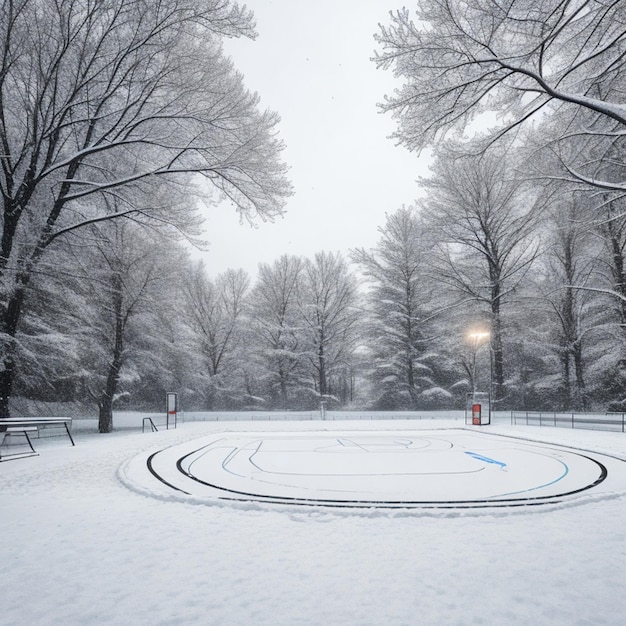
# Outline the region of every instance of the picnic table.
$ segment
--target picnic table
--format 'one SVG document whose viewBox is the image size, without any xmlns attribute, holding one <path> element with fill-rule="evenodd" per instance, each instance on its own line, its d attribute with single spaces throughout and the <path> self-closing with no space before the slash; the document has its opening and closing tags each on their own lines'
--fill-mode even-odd
<svg viewBox="0 0 626 626">
<path fill-rule="evenodd" d="M 14 418 L 0 418 L 0 461 L 37 455 L 29 433 L 39 433 L 40 430 L 50 428 L 63 428 L 73 446 L 75 445 L 70 429 L 72 418 L 58 417 L 18 417 Z M 17 437 L 23 437 L 22 445 L 16 445 L 11 441 Z"/>
</svg>

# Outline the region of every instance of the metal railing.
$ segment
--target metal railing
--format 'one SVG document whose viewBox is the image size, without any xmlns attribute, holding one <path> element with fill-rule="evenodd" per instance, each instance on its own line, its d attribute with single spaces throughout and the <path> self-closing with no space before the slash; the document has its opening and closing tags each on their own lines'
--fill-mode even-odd
<svg viewBox="0 0 626 626">
<path fill-rule="evenodd" d="M 358 421 L 371 420 L 428 420 L 445 419 L 462 420 L 464 415 L 463 410 L 427 411 L 340 411 L 328 410 L 323 414 L 318 410 L 312 411 L 198 411 L 186 412 L 184 416 L 184 422 L 209 421 L 335 421 L 354 420 Z"/>
<path fill-rule="evenodd" d="M 517 425 L 522 424 L 526 425 L 577 428 L 592 430 L 605 430 L 626 432 L 625 423 L 625 419 L 626 413 L 611 412 L 599 413 L 555 412 L 529 411 L 511 411 L 511 425 Z"/>
<path fill-rule="evenodd" d="M 156 432 L 159 430 L 158 429 L 154 422 L 152 417 L 144 417 L 142 421 L 142 433 L 145 433 L 147 423 L 150 427 L 150 431 L 152 432 Z"/>
<path fill-rule="evenodd" d="M 176 428 L 177 424 L 177 419 L 170 419 L 170 417 L 166 415 L 154 415 L 150 416 L 142 417 L 142 432 L 145 433 L 148 426 L 149 426 L 151 432 L 158 432 L 160 427 L 167 430 Z"/>
<path fill-rule="evenodd" d="M 450 410 L 446 411 L 328 411 L 323 418 L 318 411 L 203 411 L 179 413 L 178 421 L 187 422 L 292 421 L 335 421 L 400 420 L 445 420 L 464 421 L 464 411 Z M 626 412 L 589 413 L 575 412 L 531 411 L 492 411 L 492 423 L 535 426 L 545 426 L 626 432 Z M 142 432 L 155 431 L 167 428 L 166 415 L 143 416 Z"/>
</svg>

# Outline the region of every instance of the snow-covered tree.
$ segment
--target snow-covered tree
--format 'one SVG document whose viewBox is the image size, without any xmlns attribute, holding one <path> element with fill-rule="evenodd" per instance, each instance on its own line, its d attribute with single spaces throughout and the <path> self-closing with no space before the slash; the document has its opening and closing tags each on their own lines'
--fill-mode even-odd
<svg viewBox="0 0 626 626">
<path fill-rule="evenodd" d="M 78 269 L 67 249 L 55 246 L 49 252 L 44 262 L 39 265 L 28 292 L 27 314 L 23 318 L 15 340 L 16 358 L 22 364 L 15 379 L 15 395 L 38 401 L 55 402 L 69 402 L 84 398 L 83 348 L 93 333 L 91 326 L 83 323 L 85 312 L 90 309 L 91 302 L 85 296 L 83 284 L 90 277 Z"/>
<path fill-rule="evenodd" d="M 589 405 L 586 381 L 586 366 L 591 359 L 590 348 L 598 339 L 599 307 L 597 295 L 585 288 L 594 282 L 599 244 L 591 235 L 589 198 L 585 194 L 568 193 L 560 187 L 551 195 L 544 212 L 543 225 L 543 252 L 532 272 L 525 291 L 526 299 L 519 307 L 516 317 L 518 321 L 517 331 L 519 348 L 517 370 L 512 384 L 518 390 L 520 397 L 528 397 L 524 386 L 530 386 L 542 402 L 550 401 L 551 406 L 564 410 L 583 410 Z"/>
<path fill-rule="evenodd" d="M 303 343 L 302 350 L 307 362 L 312 383 L 312 397 L 324 399 L 334 395 L 334 385 L 348 374 L 358 338 L 359 306 L 356 280 L 342 256 L 338 253 L 321 252 L 316 254 L 313 260 L 306 259 L 302 274 L 302 285 L 299 304 Z"/>
<path fill-rule="evenodd" d="M 434 400 L 444 401 L 451 395 L 439 386 L 435 373 L 436 362 L 441 363 L 441 357 L 431 351 L 433 337 L 430 319 L 432 313 L 434 283 L 430 280 L 431 244 L 415 209 L 404 207 L 386 216 L 385 225 L 379 228 L 381 238 L 374 250 L 356 249 L 352 255 L 353 261 L 358 264 L 371 285 L 368 296 L 371 319 L 366 336 L 366 343 L 371 354 L 373 381 L 376 394 L 375 405 L 387 408 L 412 408 L 427 405 Z"/>
<path fill-rule="evenodd" d="M 275 133 L 278 115 L 258 109 L 258 96 L 246 91 L 230 60 L 222 53 L 221 38 L 235 36 L 254 36 L 252 13 L 227 0 L 110 0 L 102 3 L 83 0 L 8 0 L 0 5 L 0 190 L 2 202 L 0 218 L 0 414 L 6 415 L 17 366 L 16 337 L 32 275 L 50 245 L 80 227 L 125 216 L 176 221 L 166 200 L 155 202 L 154 183 L 189 189 L 191 175 L 202 176 L 245 216 L 270 218 L 279 213 L 290 190 L 280 158 L 282 146 Z"/>
<path fill-rule="evenodd" d="M 535 201 L 524 189 L 523 183 L 515 177 L 505 150 L 490 151 L 478 157 L 464 155 L 442 145 L 433 168 L 434 176 L 424 182 L 429 191 L 428 199 L 423 202 L 423 208 L 437 244 L 438 250 L 434 263 L 439 281 L 458 294 L 461 300 L 466 299 L 478 304 L 478 310 L 488 320 L 493 361 L 494 396 L 496 401 L 503 399 L 505 381 L 502 318 L 503 308 L 525 276 L 536 255 L 538 245 L 532 240 L 536 223 Z"/>
<path fill-rule="evenodd" d="M 303 380 L 302 356 L 300 352 L 302 344 L 302 336 L 299 321 L 299 301 L 304 259 L 294 256 L 283 255 L 271 265 L 267 264 L 260 264 L 257 280 L 249 301 L 249 314 L 254 344 L 269 396 L 268 400 L 271 407 L 282 408 L 297 407 L 301 399 Z"/>
<path fill-rule="evenodd" d="M 237 349 L 241 343 L 245 300 L 249 287 L 249 276 L 242 270 L 228 270 L 218 275 L 214 281 L 208 277 L 203 264 L 199 262 L 190 272 L 183 283 L 183 289 L 185 301 L 185 320 L 195 339 L 196 349 L 202 357 L 205 391 L 205 401 L 209 409 L 227 405 L 234 399 L 241 395 L 241 384 L 237 377 L 238 359 Z"/>
<path fill-rule="evenodd" d="M 128 349 L 129 335 L 133 330 L 139 336 L 149 328 L 151 314 L 162 306 L 162 298 L 169 292 L 168 285 L 175 282 L 174 276 L 179 276 L 180 265 L 174 263 L 163 236 L 159 231 L 148 231 L 129 220 L 116 220 L 91 226 L 92 234 L 88 253 L 79 250 L 76 259 L 77 273 L 85 277 L 79 284 L 88 307 L 80 313 L 80 325 L 84 357 L 83 367 L 90 373 L 88 385 L 92 397 L 98 404 L 100 433 L 107 433 L 113 429 L 112 412 L 124 378 L 136 381 L 141 378 L 142 363 L 141 352 Z"/>
<path fill-rule="evenodd" d="M 596 396 L 601 395 L 615 410 L 622 410 L 626 405 L 626 221 L 624 200 L 604 192 L 600 197 L 604 200 L 599 209 L 594 209 L 593 218 L 588 225 L 588 232 L 595 234 L 597 248 L 594 255 L 594 271 L 593 281 L 576 287 L 585 291 L 591 290 L 590 294 L 602 312 L 597 329 L 593 336 L 592 349 L 596 356 L 589 369 L 592 391 Z M 595 195 L 590 200 L 597 206 L 598 199 Z"/>
<path fill-rule="evenodd" d="M 467 0 L 416 0 L 414 14 L 407 8 L 391 13 L 389 25 L 382 25 L 376 37 L 379 47 L 375 60 L 379 67 L 392 70 L 405 83 L 380 106 L 398 120 L 397 140 L 410 149 L 420 149 L 440 140 L 447 132 L 464 130 L 484 113 L 497 113 L 500 123 L 486 141 L 491 142 L 527 121 L 557 112 L 564 119 L 558 130 L 546 137 L 571 180 L 621 191 L 626 190 L 626 172 L 622 166 L 617 176 L 607 178 L 598 165 L 615 143 L 621 144 L 626 123 L 626 107 L 623 101 L 626 37 L 623 2 L 611 0 Z"/>
</svg>

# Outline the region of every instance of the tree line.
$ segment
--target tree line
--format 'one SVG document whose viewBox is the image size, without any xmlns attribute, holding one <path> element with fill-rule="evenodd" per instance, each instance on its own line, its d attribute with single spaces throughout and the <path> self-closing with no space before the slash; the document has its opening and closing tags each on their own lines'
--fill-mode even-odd
<svg viewBox="0 0 626 626">
<path fill-rule="evenodd" d="M 625 266 L 626 218 L 599 223 L 588 220 L 596 209 L 581 196 L 559 199 L 558 210 L 545 210 L 541 195 L 533 195 L 521 181 L 507 178 L 508 159 L 491 155 L 480 159 L 461 157 L 451 169 L 449 155 L 441 162 L 445 171 L 430 179 L 431 192 L 420 207 L 402 207 L 387 216 L 374 249 L 354 249 L 346 260 L 340 253 L 321 251 L 313 259 L 286 254 L 270 264 L 260 264 L 254 281 L 242 270 L 230 269 L 212 278 L 202 263 L 190 260 L 182 243 L 172 242 L 164 233 L 124 219 L 92 227 L 56 253 L 54 266 L 33 276 L 26 315 L 18 337 L 22 365 L 16 380 L 16 394 L 41 400 L 92 403 L 109 417 L 113 406 L 156 410 L 169 390 L 178 390 L 187 409 L 221 410 L 316 410 L 324 399 L 332 408 L 413 409 L 460 408 L 471 390 L 491 391 L 497 408 L 571 410 L 622 409 L 626 341 L 622 302 L 611 294 L 616 278 Z"/>
<path fill-rule="evenodd" d="M 11 396 L 89 402 L 98 406 L 101 432 L 111 430 L 112 406 L 155 407 L 169 390 L 180 392 L 188 409 L 313 409 L 323 400 L 338 408 L 415 409 L 460 407 L 467 392 L 491 390 L 497 409 L 626 409 L 626 224 L 623 143 L 626 108 L 621 103 L 626 37 L 623 2 L 549 0 L 417 2 L 413 15 L 406 9 L 392 13 L 377 35 L 376 62 L 405 83 L 380 106 L 398 121 L 397 140 L 411 150 L 433 149 L 432 176 L 422 181 L 426 198 L 388 212 L 375 248 L 352 250 L 348 257 L 322 250 L 311 259 L 289 255 L 260 266 L 256 280 L 234 269 L 214 277 L 187 258 L 183 243 L 200 233 L 199 199 L 209 186 L 245 216 L 278 216 L 291 190 L 281 162 L 276 113 L 261 111 L 220 47 L 223 36 L 254 36 L 253 15 L 229 2 L 114 0 L 105 3 L 82 0 L 7 0 L 0 11 L 3 46 L 0 80 L 1 187 L 3 203 L 0 260 L 0 412 L 7 415 Z M 496 114 L 500 123 L 482 133 L 474 123 Z"/>
</svg>

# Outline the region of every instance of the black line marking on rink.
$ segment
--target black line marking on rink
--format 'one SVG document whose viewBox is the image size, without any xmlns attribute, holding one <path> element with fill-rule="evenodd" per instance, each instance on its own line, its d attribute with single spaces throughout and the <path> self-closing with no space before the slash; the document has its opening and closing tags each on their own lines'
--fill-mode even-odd
<svg viewBox="0 0 626 626">
<path fill-rule="evenodd" d="M 179 488 L 167 481 L 159 474 L 155 471 L 153 464 L 153 459 L 163 451 L 157 451 L 148 457 L 146 464 L 149 471 L 155 478 L 168 487 L 180 492 L 186 495 L 191 495 L 190 493 L 183 490 Z"/>
<path fill-rule="evenodd" d="M 216 442 L 200 447 L 178 458 L 176 462 L 177 471 L 189 479 L 225 495 L 216 495 L 217 499 L 223 500 L 292 505 L 315 507 L 354 508 L 385 508 L 400 509 L 404 508 L 443 509 L 498 508 L 512 507 L 537 506 L 561 503 L 563 498 L 584 492 L 601 484 L 608 476 L 607 467 L 597 459 L 581 453 L 587 451 L 565 445 L 557 447 L 545 442 L 505 435 L 498 435 L 508 439 L 516 439 L 539 444 L 547 449 L 561 452 L 564 448 L 596 465 L 599 470 L 599 477 L 592 482 L 576 489 L 551 495 L 493 499 L 443 500 L 430 500 L 354 499 L 314 498 L 260 494 L 226 487 L 203 480 L 184 469 L 183 465 L 188 458 L 209 447 Z M 193 495 L 164 478 L 154 466 L 154 459 L 165 450 L 161 450 L 150 455 L 147 460 L 147 467 L 152 476 L 168 487 L 185 495 Z M 624 462 L 619 457 L 597 453 Z M 494 435 L 496 433 L 483 433 Z"/>
</svg>

